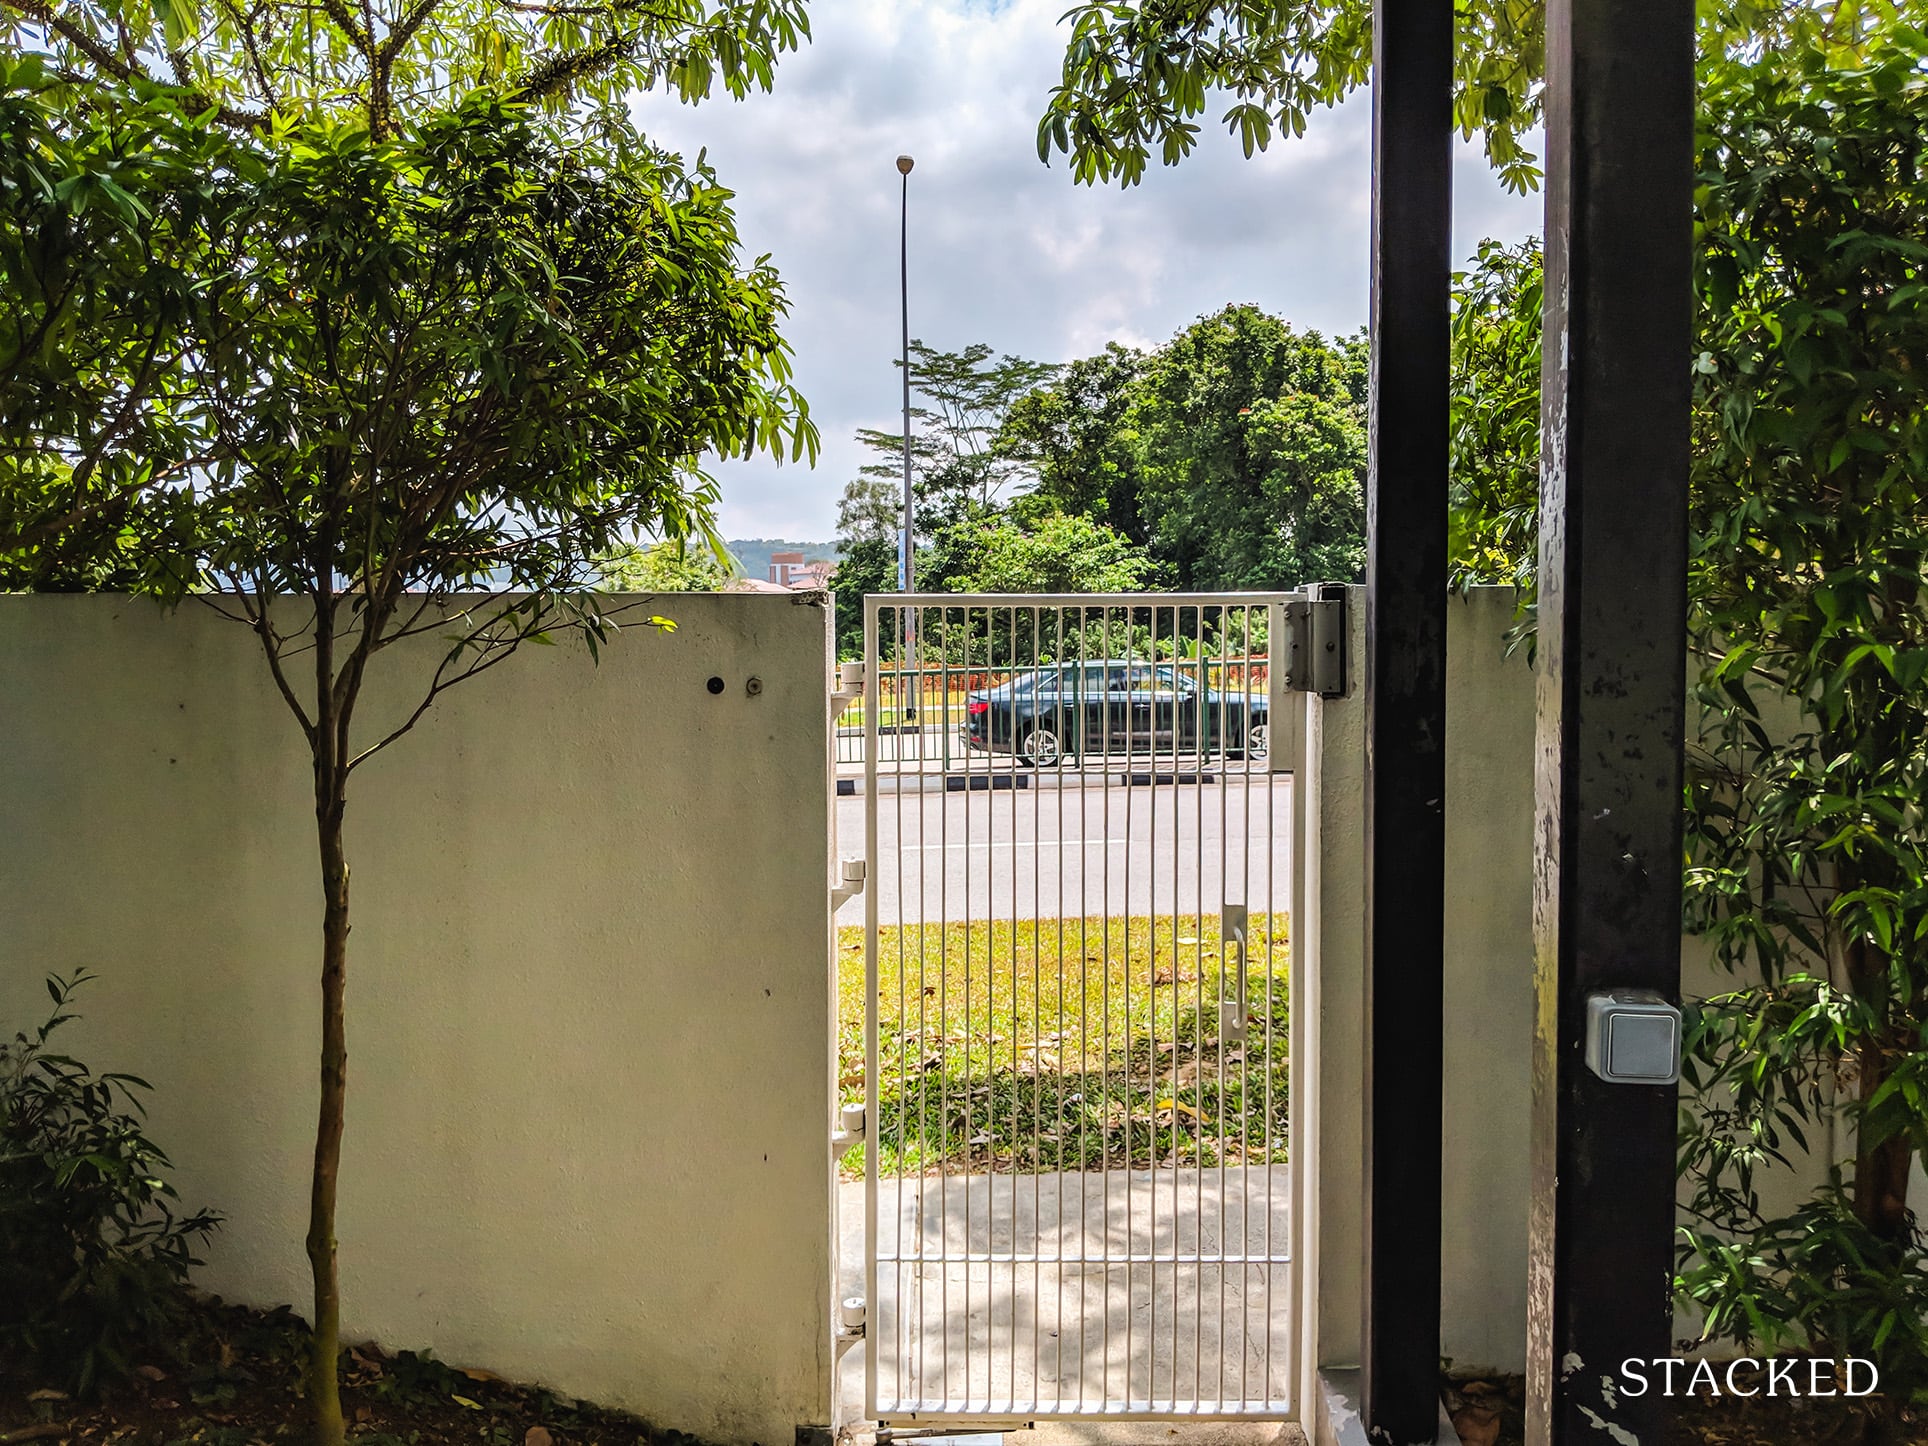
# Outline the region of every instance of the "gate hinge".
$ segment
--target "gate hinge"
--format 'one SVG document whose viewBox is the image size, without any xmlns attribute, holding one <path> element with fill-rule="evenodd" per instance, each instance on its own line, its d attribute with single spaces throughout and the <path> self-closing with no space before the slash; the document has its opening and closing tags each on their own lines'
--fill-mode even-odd
<svg viewBox="0 0 1928 1446">
<path fill-rule="evenodd" d="M 1345 663 L 1345 637 L 1347 624 L 1343 591 L 1333 587 L 1323 596 L 1286 601 L 1283 605 L 1285 631 L 1284 648 L 1286 688 L 1291 691 L 1313 693 L 1326 698 L 1342 697 L 1346 690 Z"/>
<path fill-rule="evenodd" d="M 841 861 L 841 884 L 831 889 L 831 907 L 833 915 L 845 902 L 863 892 L 867 878 L 867 861 L 859 858 L 848 858 Z"/>
<path fill-rule="evenodd" d="M 865 684 L 865 665 L 861 662 L 846 662 L 837 665 L 837 686 L 829 694 L 833 720 L 847 710 L 850 705 L 863 699 Z"/>
<path fill-rule="evenodd" d="M 830 1146 L 833 1163 L 838 1162 L 854 1148 L 865 1142 L 867 1134 L 867 1120 L 865 1106 L 860 1103 L 849 1103 L 841 1106 L 839 1113 L 839 1128 L 832 1131 Z"/>
</svg>

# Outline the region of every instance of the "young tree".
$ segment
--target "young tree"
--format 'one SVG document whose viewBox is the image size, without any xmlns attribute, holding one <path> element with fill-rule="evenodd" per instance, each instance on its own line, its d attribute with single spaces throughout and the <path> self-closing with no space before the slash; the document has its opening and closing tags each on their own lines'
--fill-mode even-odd
<svg viewBox="0 0 1928 1446">
<path fill-rule="evenodd" d="M 66 310 L 74 329 L 49 333 L 59 357 L 107 356 L 99 392 L 156 411 L 153 429 L 180 436 L 148 478 L 127 459 L 139 434 L 74 444 L 51 472 L 0 472 L 0 517 L 49 517 L 92 451 L 113 459 L 125 510 L 117 537 L 142 588 L 207 601 L 248 626 L 313 755 L 317 839 L 323 896 L 321 1085 L 307 1248 L 316 1287 L 308 1391 L 320 1446 L 343 1440 L 336 1376 L 339 1321 L 334 1215 L 346 1077 L 344 1014 L 349 902 L 343 822 L 353 772 L 412 729 L 437 696 L 560 626 L 580 629 L 594 647 L 614 626 L 591 589 L 610 550 L 645 527 L 674 538 L 704 526 L 716 492 L 696 467 L 703 453 L 815 450 L 775 327 L 784 299 L 766 264 L 739 269 L 729 198 L 709 170 L 655 152 L 634 134 L 621 99 L 630 88 L 664 85 L 687 100 L 768 86 L 777 57 L 808 34 L 799 0 L 670 0 L 640 8 L 623 0 L 256 0 L 207 6 L 140 0 L 99 8 L 53 0 L 0 0 L 0 55 L 32 58 L 58 80 L 56 128 L 83 135 L 90 116 L 161 104 L 213 151 L 182 155 L 215 193 L 171 302 L 183 313 Z M 452 631 L 461 641 L 428 665 L 415 708 L 371 727 L 356 711 L 368 671 L 413 659 Z M 178 388 L 123 383 L 142 345 L 177 368 Z M 26 436 L 75 437 L 58 404 L 25 425 Z M 43 563 L 21 554 L 18 529 L 4 565 L 12 576 Z M 68 190 L 115 202 L 114 189 L 88 179 Z M 38 540 L 91 541 L 71 527 Z"/>
<path fill-rule="evenodd" d="M 1004 490 L 1027 475 L 1023 461 L 998 443 L 1005 418 L 1020 397 L 1051 380 L 1058 368 L 1010 355 L 996 356 L 986 343 L 973 343 L 960 352 L 944 352 L 914 338 L 910 344 L 912 390 L 930 404 L 912 407 L 913 488 L 918 499 L 949 521 L 972 509 L 986 513 L 999 503 Z M 862 428 L 857 437 L 880 456 L 862 469 L 864 476 L 882 483 L 901 482 L 903 435 Z"/>
<path fill-rule="evenodd" d="M 766 265 L 740 270 L 728 197 L 709 174 L 635 148 L 556 139 L 520 104 L 479 96 L 380 138 L 359 121 L 310 120 L 225 183 L 235 190 L 194 320 L 191 400 L 206 428 L 206 460 L 185 489 L 132 513 L 149 588 L 201 601 L 246 625 L 312 753 L 316 833 L 323 903 L 321 1083 L 307 1248 L 316 1287 L 309 1390 L 318 1442 L 343 1439 L 336 1380 L 340 1309 L 334 1219 L 346 1083 L 345 997 L 351 900 L 344 824 L 354 775 L 413 728 L 441 693 L 502 663 L 524 642 L 574 627 L 594 645 L 610 636 L 618 608 L 590 591 L 610 550 L 645 527 L 675 537 L 703 528 L 716 491 L 697 468 L 703 453 L 798 452 L 814 445 L 775 330 L 784 298 Z M 369 720 L 358 708 L 371 672 L 419 670 L 420 692 L 404 714 Z"/>
</svg>

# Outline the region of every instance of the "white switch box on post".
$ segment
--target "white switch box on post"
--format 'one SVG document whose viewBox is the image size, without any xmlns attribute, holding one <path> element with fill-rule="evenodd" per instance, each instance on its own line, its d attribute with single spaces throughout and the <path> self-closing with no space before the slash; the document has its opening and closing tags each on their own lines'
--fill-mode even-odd
<svg viewBox="0 0 1928 1446">
<path fill-rule="evenodd" d="M 1586 1065 L 1596 1076 L 1613 1084 L 1664 1085 L 1678 1081 L 1683 1020 L 1679 1009 L 1651 990 L 1619 990 L 1592 994 L 1587 1000 Z"/>
</svg>

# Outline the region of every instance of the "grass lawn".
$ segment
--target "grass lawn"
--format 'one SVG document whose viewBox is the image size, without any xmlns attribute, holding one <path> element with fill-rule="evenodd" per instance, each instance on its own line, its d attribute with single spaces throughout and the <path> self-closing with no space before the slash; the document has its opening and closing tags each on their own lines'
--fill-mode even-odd
<svg viewBox="0 0 1928 1446">
<path fill-rule="evenodd" d="M 942 726 L 948 728 L 960 726 L 966 717 L 964 699 L 960 695 L 948 702 L 937 699 L 927 700 L 918 713 L 917 721 L 928 727 Z M 878 708 L 879 727 L 896 727 L 908 721 L 903 708 L 892 704 Z M 835 727 L 861 727 L 864 723 L 864 711 L 862 703 L 854 703 L 837 717 Z"/>
<path fill-rule="evenodd" d="M 1244 1036 L 1220 1039 L 1220 997 L 1227 974 L 1217 915 L 999 921 L 880 928 L 880 1166 L 885 1173 L 975 1169 L 1050 1171 L 1130 1165 L 1281 1163 L 1286 1155 L 1289 1004 L 1285 915 L 1251 918 Z M 839 930 L 840 1080 L 845 1101 L 863 1099 L 863 928 Z M 845 1159 L 846 1175 L 862 1174 L 862 1149 Z"/>
</svg>

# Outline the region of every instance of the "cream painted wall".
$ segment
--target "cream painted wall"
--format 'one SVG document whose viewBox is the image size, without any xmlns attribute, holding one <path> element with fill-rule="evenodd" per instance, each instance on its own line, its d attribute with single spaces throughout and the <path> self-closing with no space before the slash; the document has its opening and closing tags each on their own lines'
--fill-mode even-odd
<svg viewBox="0 0 1928 1446">
<path fill-rule="evenodd" d="M 1503 659 L 1499 643 L 1512 616 L 1511 593 L 1485 588 L 1452 603 L 1448 621 L 1447 903 L 1442 1318 L 1442 1351 L 1459 1363 L 1518 1370 L 1524 1349 L 1528 1047 L 1531 1029 L 1531 852 L 1533 685 L 1524 656 Z M 1361 1251 L 1364 849 L 1363 589 L 1348 595 L 1353 692 L 1315 705 L 1306 793 L 1317 841 L 1308 838 L 1306 888 L 1317 915 L 1302 911 L 1297 937 L 1309 942 L 1300 962 L 1317 973 L 1318 1173 L 1315 1260 L 1321 1365 L 1352 1368 L 1360 1361 Z"/>
<path fill-rule="evenodd" d="M 829 616 L 821 596 L 692 595 L 657 600 L 678 630 L 626 629 L 595 666 L 575 644 L 535 648 L 443 697 L 416 732 L 358 774 L 351 802 L 350 1086 L 339 1225 L 347 1333 L 607 1402 L 715 1440 L 787 1446 L 797 1425 L 829 1423 L 833 1191 L 826 1144 L 833 1093 L 826 706 Z M 0 596 L 0 1023 L 10 1032 L 40 1016 L 42 974 L 85 966 L 99 974 L 67 1043 L 95 1067 L 133 1070 L 154 1082 L 153 1133 L 173 1155 L 183 1196 L 229 1215 L 200 1279 L 211 1290 L 255 1304 L 304 1301 L 306 1179 L 315 1105 L 319 904 L 305 750 L 244 630 L 192 605 L 171 616 L 122 597 Z M 390 670 L 373 681 L 369 723 L 402 707 Z M 416 677 L 429 650 L 395 665 Z"/>
<path fill-rule="evenodd" d="M 1448 620 L 1447 898 L 1443 1221 L 1442 1352 L 1464 1367 L 1518 1372 L 1524 1364 L 1533 998 L 1531 896 L 1532 880 L 1534 681 L 1525 649 L 1507 655 L 1504 639 L 1515 615 L 1511 589 L 1481 588 L 1451 603 Z M 1356 1366 L 1360 1348 L 1359 1259 L 1363 925 L 1363 697 L 1357 693 L 1317 705 L 1322 715 L 1318 919 L 1320 1142 L 1317 1233 L 1322 1365 Z M 1683 991 L 1701 998 L 1728 986 L 1701 940 L 1683 940 Z M 1790 1204 L 1826 1176 L 1824 1162 L 1765 1181 L 1764 1196 Z M 1349 596 L 1355 679 L 1363 661 L 1363 589 Z M 1693 1334 L 1685 1319 L 1676 1334 Z"/>
</svg>

